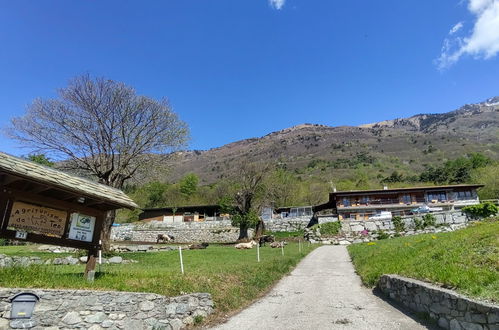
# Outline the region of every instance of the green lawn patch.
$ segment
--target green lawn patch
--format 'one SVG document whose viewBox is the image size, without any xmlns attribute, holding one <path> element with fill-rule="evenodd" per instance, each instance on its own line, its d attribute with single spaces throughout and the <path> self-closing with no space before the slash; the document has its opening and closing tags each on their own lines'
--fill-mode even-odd
<svg viewBox="0 0 499 330">
<path fill-rule="evenodd" d="M 194 292 L 207 292 L 212 294 L 215 304 L 217 316 L 242 308 L 268 290 L 274 283 L 291 270 L 307 254 L 316 247 L 302 244 L 302 253 L 299 252 L 298 243 L 290 242 L 284 249 L 284 258 L 281 254 L 281 249 L 273 249 L 268 246 L 260 249 L 261 262 L 257 262 L 256 248 L 249 250 L 237 250 L 232 246 L 211 245 L 205 250 L 183 250 L 185 274 L 181 275 L 178 251 L 120 254 L 123 258 L 136 260 L 140 263 L 120 265 L 103 265 L 100 272 L 93 283 L 88 283 L 83 277 L 84 265 L 69 266 L 51 265 L 37 265 L 24 268 L 0 268 L 0 287 L 64 288 L 150 292 L 171 296 Z M 46 253 L 32 252 L 30 247 L 0 247 L 0 253 L 14 255 L 46 256 Z M 53 257 L 60 256 L 52 253 Z"/>
<path fill-rule="evenodd" d="M 426 234 L 352 245 L 348 249 L 356 269 L 364 284 L 371 287 L 375 286 L 381 274 L 396 274 L 435 283 L 455 290 L 471 297 L 499 301 L 499 223 L 498 219 L 476 223 L 464 229 L 448 233 Z"/>
<path fill-rule="evenodd" d="M 304 230 L 300 230 L 298 231 L 284 232 L 280 232 L 266 231 L 265 234 L 268 235 L 272 235 L 277 239 L 275 240 L 280 240 L 292 238 L 301 238 L 303 241 L 304 234 Z"/>
</svg>

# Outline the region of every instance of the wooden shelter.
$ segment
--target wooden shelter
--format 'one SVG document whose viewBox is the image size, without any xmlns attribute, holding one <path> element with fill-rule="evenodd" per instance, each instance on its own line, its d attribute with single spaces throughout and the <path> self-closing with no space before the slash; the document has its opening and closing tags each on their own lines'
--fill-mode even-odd
<svg viewBox="0 0 499 330">
<path fill-rule="evenodd" d="M 95 258 L 100 247 L 99 241 L 107 211 L 123 208 L 133 209 L 139 207 L 125 194 L 119 190 L 75 176 L 16 157 L 0 152 L 0 238 L 12 239 L 84 249 L 89 251 L 87 265 L 85 273 L 95 269 Z"/>
</svg>

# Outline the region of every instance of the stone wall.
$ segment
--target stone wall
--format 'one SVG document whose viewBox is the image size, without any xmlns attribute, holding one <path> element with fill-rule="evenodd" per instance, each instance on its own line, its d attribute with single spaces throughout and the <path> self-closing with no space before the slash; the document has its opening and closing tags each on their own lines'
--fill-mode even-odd
<svg viewBox="0 0 499 330">
<path fill-rule="evenodd" d="M 117 226 L 112 228 L 111 238 L 115 241 L 153 242 L 156 242 L 158 234 L 167 234 L 173 236 L 175 243 L 194 243 L 198 242 L 219 243 L 231 243 L 236 241 L 239 236 L 239 228 L 231 226 L 230 221 L 207 221 L 205 222 L 196 222 L 172 224 L 168 224 L 160 222 L 153 222 L 141 224 L 132 224 Z M 249 235 L 253 236 L 253 230 L 249 229 Z"/>
<path fill-rule="evenodd" d="M 394 226 L 392 220 L 353 220 L 346 219 L 342 220 L 342 231 L 348 233 L 359 233 L 365 230 L 372 231 L 377 231 L 382 230 L 387 231 L 394 230 Z M 459 211 L 450 212 L 430 213 L 435 216 L 437 225 L 459 225 L 466 224 L 468 220 L 465 214 Z M 421 216 L 410 215 L 402 217 L 406 229 L 415 228 L 414 219 L 417 218 L 421 218 Z"/>
<path fill-rule="evenodd" d="M 396 275 L 383 275 L 378 284 L 378 288 L 390 298 L 400 303 L 416 312 L 425 313 L 437 322 L 441 328 L 454 330 L 469 329 L 484 330 L 499 329 L 499 306 L 470 299 L 458 294 L 453 291 L 445 289 L 420 281 L 406 278 Z"/>
<path fill-rule="evenodd" d="M 311 220 L 311 216 L 306 216 L 302 217 L 298 217 L 268 220 L 264 221 L 266 230 L 276 232 L 290 232 L 299 231 L 305 229 Z"/>
<path fill-rule="evenodd" d="M 30 289 L 20 289 L 0 288 L 0 329 L 31 328 L 43 329 L 45 327 L 52 329 L 70 329 L 74 328 L 96 330 L 104 328 L 116 330 L 121 329 L 129 330 L 156 329 L 182 329 L 188 325 L 193 324 L 196 318 L 204 318 L 213 312 L 213 303 L 210 293 L 196 293 L 175 297 L 166 297 L 157 294 L 101 291 Z M 33 317 L 28 320 L 10 320 L 11 299 L 15 294 L 28 291 L 40 296 L 40 300 L 36 305 Z"/>
<path fill-rule="evenodd" d="M 411 216 L 401 217 L 404 223 L 405 231 L 396 232 L 392 220 L 341 220 L 341 230 L 339 234 L 332 237 L 321 235 L 319 228 L 309 228 L 305 230 L 305 238 L 313 243 L 334 244 L 349 244 L 354 243 L 367 242 L 378 239 L 381 235 L 385 235 L 390 238 L 396 236 L 407 236 L 428 233 L 433 233 L 448 232 L 463 228 L 467 226 L 469 222 L 468 218 L 460 212 L 444 212 L 432 214 L 436 217 L 436 226 L 427 227 L 423 229 L 416 229 L 415 223 L 414 219 L 421 216 Z"/>
</svg>

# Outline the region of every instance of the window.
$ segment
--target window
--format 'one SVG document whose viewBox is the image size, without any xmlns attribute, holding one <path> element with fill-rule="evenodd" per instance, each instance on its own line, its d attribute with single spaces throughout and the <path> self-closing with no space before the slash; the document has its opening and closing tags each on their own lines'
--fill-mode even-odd
<svg viewBox="0 0 499 330">
<path fill-rule="evenodd" d="M 427 194 L 428 200 L 429 201 L 435 201 L 433 200 L 440 201 L 446 201 L 447 199 L 446 192 L 444 191 L 440 192 L 436 191 L 438 192 L 430 192 Z"/>
<path fill-rule="evenodd" d="M 412 201 L 411 195 L 407 194 L 401 196 L 401 202 L 405 204 L 410 204 Z"/>
<path fill-rule="evenodd" d="M 473 196 L 473 194 L 471 190 L 467 190 L 465 191 L 458 191 L 457 194 L 457 198 L 460 199 L 472 198 Z"/>
<path fill-rule="evenodd" d="M 364 196 L 360 198 L 360 203 L 363 204 L 369 204 L 369 199 L 370 201 L 369 197 L 365 196 Z"/>
</svg>

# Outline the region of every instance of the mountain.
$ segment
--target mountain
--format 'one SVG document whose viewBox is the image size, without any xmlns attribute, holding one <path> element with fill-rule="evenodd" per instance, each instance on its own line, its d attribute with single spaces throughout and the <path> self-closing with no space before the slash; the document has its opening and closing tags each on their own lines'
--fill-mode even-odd
<svg viewBox="0 0 499 330">
<path fill-rule="evenodd" d="M 425 164 L 439 164 L 448 159 L 453 159 L 469 152 L 482 152 L 494 159 L 499 159 L 499 96 L 476 104 L 468 104 L 454 111 L 437 114 L 421 114 L 410 117 L 383 121 L 356 127 L 352 126 L 333 127 L 314 124 L 303 124 L 268 134 L 259 138 L 252 138 L 234 142 L 220 147 L 204 151 L 195 150 L 178 152 L 170 155 L 162 164 L 170 168 L 169 181 L 175 181 L 187 173 L 195 173 L 199 175 L 202 183 L 212 183 L 233 173 L 241 162 L 269 161 L 278 163 L 282 166 L 299 174 L 312 175 L 344 176 L 361 165 L 378 166 L 380 173 L 395 169 L 410 172 L 423 170 Z"/>
</svg>

